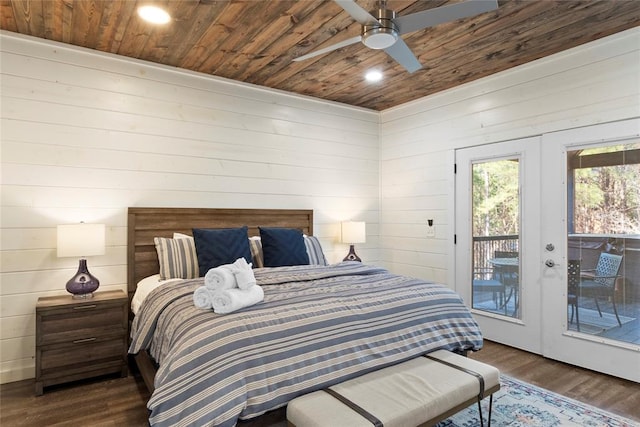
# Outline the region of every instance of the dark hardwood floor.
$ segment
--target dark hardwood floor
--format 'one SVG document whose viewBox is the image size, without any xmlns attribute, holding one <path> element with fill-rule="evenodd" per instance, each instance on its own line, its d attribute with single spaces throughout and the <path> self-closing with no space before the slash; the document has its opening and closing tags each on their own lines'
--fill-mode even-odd
<svg viewBox="0 0 640 427">
<path fill-rule="evenodd" d="M 106 378 L 47 388 L 43 396 L 35 397 L 34 392 L 34 380 L 27 380 L 0 386 L 0 425 L 4 427 L 27 426 L 147 426 L 147 412 L 145 404 L 149 396 L 141 378 L 135 374 L 125 378 Z M 640 384 L 612 377 L 551 360 L 503 345 L 487 341 L 483 350 L 470 356 L 475 359 L 494 365 L 505 374 L 637 421 L 640 426 Z M 284 411 L 279 411 L 262 418 L 261 422 L 241 423 L 241 426 L 268 426 L 283 425 Z"/>
<path fill-rule="evenodd" d="M 0 427 L 25 426 L 119 426 L 148 426 L 146 404 L 149 394 L 141 377 L 131 374 L 125 378 L 114 376 L 76 382 L 72 384 L 47 387 L 43 396 L 34 396 L 35 380 L 28 380 L 0 385 Z"/>
<path fill-rule="evenodd" d="M 640 384 L 563 363 L 497 343 L 486 341 L 483 350 L 471 355 L 471 357 L 497 367 L 504 374 L 588 404 L 631 419 L 640 423 Z"/>
</svg>

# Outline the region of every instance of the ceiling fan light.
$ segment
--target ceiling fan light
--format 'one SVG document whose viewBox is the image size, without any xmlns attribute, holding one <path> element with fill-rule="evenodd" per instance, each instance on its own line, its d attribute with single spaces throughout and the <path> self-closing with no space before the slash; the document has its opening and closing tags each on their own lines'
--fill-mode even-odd
<svg viewBox="0 0 640 427">
<path fill-rule="evenodd" d="M 137 9 L 138 15 L 144 20 L 151 23 L 158 24 L 165 24 L 169 22 L 171 18 L 169 14 L 161 8 L 155 6 L 147 5 L 146 6 L 142 6 Z"/>
<path fill-rule="evenodd" d="M 385 49 L 391 46 L 396 42 L 398 38 L 398 34 L 395 30 L 390 28 L 379 27 L 377 28 L 367 29 L 363 35 L 362 38 L 363 43 L 368 47 L 374 49 Z"/>
</svg>

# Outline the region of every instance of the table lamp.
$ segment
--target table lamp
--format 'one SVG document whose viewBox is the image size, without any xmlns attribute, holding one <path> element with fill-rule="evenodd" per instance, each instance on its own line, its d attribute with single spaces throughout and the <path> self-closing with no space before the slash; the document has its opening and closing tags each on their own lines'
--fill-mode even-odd
<svg viewBox="0 0 640 427">
<path fill-rule="evenodd" d="M 364 243 L 366 240 L 366 231 L 365 222 L 354 221 L 341 222 L 341 239 L 342 243 L 350 244 L 350 250 L 347 256 L 342 261 L 355 261 L 362 262 L 355 252 L 354 245 L 356 243 Z"/>
<path fill-rule="evenodd" d="M 92 224 L 78 223 L 80 224 L 60 225 L 57 226 L 57 257 L 80 257 L 78 272 L 66 283 L 66 290 L 73 295 L 74 298 L 89 298 L 93 297 L 93 292 L 97 290 L 99 286 L 99 280 L 88 271 L 87 264 L 85 257 L 89 256 L 102 255 L 105 253 L 105 224 Z"/>
</svg>

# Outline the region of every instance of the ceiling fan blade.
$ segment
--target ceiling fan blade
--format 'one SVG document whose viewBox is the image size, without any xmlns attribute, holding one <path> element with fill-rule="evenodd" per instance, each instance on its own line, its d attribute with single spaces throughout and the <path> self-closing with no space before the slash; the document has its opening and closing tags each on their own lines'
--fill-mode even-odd
<svg viewBox="0 0 640 427">
<path fill-rule="evenodd" d="M 301 61 L 317 56 L 330 52 L 337 49 L 341 48 L 360 42 L 363 38 L 359 35 L 354 37 L 353 37 L 332 45 L 309 53 L 293 59 L 293 61 Z"/>
<path fill-rule="evenodd" d="M 333 0 L 348 13 L 359 23 L 362 25 L 372 24 L 376 24 L 378 22 L 375 17 L 370 14 L 369 12 L 362 8 L 353 0 Z"/>
<path fill-rule="evenodd" d="M 399 29 L 399 34 L 404 34 L 458 19 L 474 16 L 486 12 L 494 10 L 498 8 L 498 4 L 497 0 L 470 0 L 465 2 L 447 5 L 403 16 L 397 17 L 394 21 Z"/>
<path fill-rule="evenodd" d="M 410 73 L 416 71 L 422 67 L 421 63 L 420 63 L 411 50 L 400 37 L 393 45 L 383 50 L 397 61 L 401 65 Z"/>
</svg>

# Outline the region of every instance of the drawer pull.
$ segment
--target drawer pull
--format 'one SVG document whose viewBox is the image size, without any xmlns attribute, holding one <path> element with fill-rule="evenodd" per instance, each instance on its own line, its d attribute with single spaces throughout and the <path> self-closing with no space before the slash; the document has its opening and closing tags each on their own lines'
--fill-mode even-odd
<svg viewBox="0 0 640 427">
<path fill-rule="evenodd" d="M 95 304 L 93 304 L 91 305 L 76 306 L 72 308 L 75 310 L 79 310 L 90 309 L 96 308 L 98 306 Z"/>
<path fill-rule="evenodd" d="M 93 338 L 89 338 L 74 340 L 73 342 L 74 344 L 90 342 L 94 341 L 98 338 L 94 337 L 91 337 Z"/>
</svg>

